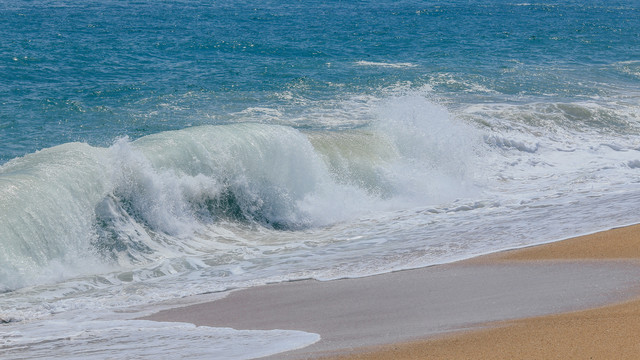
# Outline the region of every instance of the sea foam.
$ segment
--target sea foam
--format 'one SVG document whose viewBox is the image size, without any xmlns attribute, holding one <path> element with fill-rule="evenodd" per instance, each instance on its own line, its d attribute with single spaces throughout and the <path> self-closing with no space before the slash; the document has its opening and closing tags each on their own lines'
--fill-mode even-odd
<svg viewBox="0 0 640 360">
<path fill-rule="evenodd" d="M 4 242 L 7 250 L 0 259 L 4 269 L 0 279 L 4 290 L 50 282 L 46 274 L 55 273 L 55 281 L 79 275 L 89 275 L 117 267 L 130 267 L 216 250 L 217 224 L 229 222 L 278 230 L 299 230 L 324 226 L 355 218 L 371 212 L 446 201 L 469 192 L 472 187 L 471 162 L 474 149 L 480 138 L 471 128 L 453 119 L 445 109 L 418 96 L 402 96 L 380 106 L 377 120 L 372 126 L 346 131 L 301 131 L 291 127 L 250 123 L 195 127 L 149 135 L 134 141 L 124 138 L 107 148 L 95 147 L 80 143 L 69 143 L 16 159 L 2 166 L 3 215 L 0 221 L 7 230 Z M 87 260 L 100 266 L 86 266 Z"/>
</svg>

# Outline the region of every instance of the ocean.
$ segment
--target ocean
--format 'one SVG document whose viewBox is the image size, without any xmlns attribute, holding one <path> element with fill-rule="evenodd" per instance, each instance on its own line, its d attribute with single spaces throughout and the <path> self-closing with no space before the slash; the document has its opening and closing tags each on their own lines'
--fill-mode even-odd
<svg viewBox="0 0 640 360">
<path fill-rule="evenodd" d="M 130 358 L 249 359 L 303 347 L 319 340 L 316 334 L 287 330 L 249 331 L 134 320 L 153 311 L 201 295 L 222 297 L 225 290 L 303 279 L 326 280 L 357 277 L 446 263 L 492 252 L 532 245 L 640 222 L 637 207 L 640 200 L 640 1 L 567 0 L 527 2 L 504 0 L 393 1 L 113 0 L 15 0 L 0 2 L 0 355 L 2 359 L 43 358 L 87 359 Z"/>
</svg>

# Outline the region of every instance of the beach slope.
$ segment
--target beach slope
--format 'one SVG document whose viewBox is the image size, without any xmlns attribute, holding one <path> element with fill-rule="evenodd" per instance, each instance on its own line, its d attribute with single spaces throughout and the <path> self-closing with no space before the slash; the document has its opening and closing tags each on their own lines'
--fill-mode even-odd
<svg viewBox="0 0 640 360">
<path fill-rule="evenodd" d="M 640 298 L 624 302 L 592 309 L 488 324 L 489 328 L 464 332 L 418 341 L 358 350 L 350 354 L 333 357 L 341 360 L 370 359 L 510 359 L 637 359 L 640 353 L 640 341 L 637 336 L 640 332 Z M 636 262 L 640 260 L 640 226 L 636 225 L 597 233 L 548 244 L 494 254 L 470 260 L 471 263 L 545 263 L 579 259 L 585 264 L 602 263 L 614 260 Z M 640 280 L 626 291 L 638 291 Z"/>
<path fill-rule="evenodd" d="M 637 244 L 639 227 L 629 227 L 541 246 L 495 254 L 457 263 L 355 279 L 347 279 L 323 282 L 302 281 L 270 285 L 231 292 L 226 298 L 216 301 L 163 311 L 147 318 L 158 321 L 182 321 L 204 326 L 231 327 L 237 329 L 279 329 L 300 330 L 320 334 L 321 340 L 314 345 L 273 357 L 296 359 L 332 356 L 352 356 L 346 358 L 401 359 L 492 357 L 523 357 L 522 351 L 552 349 L 546 342 L 555 342 L 558 346 L 581 347 L 552 334 L 551 329 L 564 336 L 581 335 L 586 343 L 593 342 L 597 332 L 615 331 L 611 336 L 633 342 L 634 318 L 628 322 L 629 328 L 607 327 L 599 321 L 615 323 L 625 321 L 636 302 L 594 310 L 583 310 L 632 299 L 638 293 L 637 280 L 640 275 Z M 516 353 L 498 347 L 501 338 L 504 346 L 511 346 Z M 524 343 L 529 343 L 533 350 L 525 350 Z M 553 315 L 577 310 L 584 312 Z M 546 353 L 535 353 L 539 355 L 547 359 Z M 519 331 L 521 338 L 513 339 Z M 485 329 L 478 332 L 469 329 Z"/>
</svg>

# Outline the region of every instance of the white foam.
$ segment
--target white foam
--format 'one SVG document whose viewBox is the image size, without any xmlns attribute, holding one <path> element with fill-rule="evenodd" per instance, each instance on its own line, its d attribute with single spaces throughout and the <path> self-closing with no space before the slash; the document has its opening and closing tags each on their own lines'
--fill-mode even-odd
<svg viewBox="0 0 640 360">
<path fill-rule="evenodd" d="M 72 320 L 52 320 L 18 324 L 0 325 L 3 335 L 0 341 L 0 356 L 4 359 L 48 359 L 52 358 L 83 359 L 141 358 L 150 359 L 178 358 L 195 359 L 250 359 L 267 356 L 304 347 L 319 341 L 319 335 L 300 331 L 278 330 L 237 330 L 226 328 L 215 328 L 182 323 L 167 323 L 138 320 L 111 320 L 107 321 L 95 320 L 80 321 Z"/>
<path fill-rule="evenodd" d="M 361 61 L 357 61 L 356 64 L 360 66 L 372 66 L 376 67 L 395 68 L 409 68 L 416 67 L 417 65 L 410 63 L 395 63 L 381 62 Z"/>
<path fill-rule="evenodd" d="M 255 124 L 198 127 L 148 136 L 135 141 L 123 139 L 108 148 L 96 148 L 83 144 L 70 144 L 9 162 L 3 168 L 3 192 L 19 194 L 30 190 L 12 179 L 20 177 L 48 179 L 40 194 L 75 203 L 66 206 L 83 219 L 76 231 L 86 230 L 89 234 L 68 253 L 82 256 L 51 257 L 46 266 L 35 266 L 3 286 L 8 289 L 36 283 L 45 284 L 0 295 L 3 319 L 27 322 L 48 317 L 63 324 L 61 314 L 123 309 L 201 293 L 305 278 L 326 279 L 361 276 L 452 261 L 506 248 L 524 246 L 633 222 L 640 192 L 637 179 L 640 139 L 631 132 L 624 135 L 559 126 L 568 114 L 584 114 L 589 121 L 600 105 L 484 104 L 451 111 L 430 99 L 429 88 L 416 91 L 401 87 L 382 97 L 369 96 L 353 97 L 337 108 L 335 101 L 311 113 L 327 115 L 328 129 L 300 131 L 292 127 Z M 30 226 L 37 230 L 38 223 L 64 221 L 65 214 L 34 206 Z M 104 239 L 101 256 L 115 256 L 107 270 L 99 269 L 96 254 L 86 252 L 94 239 Z M 332 127 L 348 114 L 351 109 L 359 120 L 366 119 L 367 126 L 349 126 L 347 130 Z M 80 196 L 52 191 L 67 184 L 79 183 Z M 30 274 L 46 274 L 53 268 L 58 278 L 25 281 Z M 232 214 L 226 217 L 217 212 L 217 195 Z M 100 232 L 90 225 L 93 214 L 101 221 Z M 84 162 L 87 172 L 65 167 L 67 162 L 75 167 Z M 67 150 L 73 160 L 59 160 Z M 285 232 L 270 224 L 284 225 Z M 112 326 L 95 323 L 96 328 Z M 551 110 L 551 119 L 542 115 Z M 528 121 L 511 118 L 515 114 Z"/>
</svg>

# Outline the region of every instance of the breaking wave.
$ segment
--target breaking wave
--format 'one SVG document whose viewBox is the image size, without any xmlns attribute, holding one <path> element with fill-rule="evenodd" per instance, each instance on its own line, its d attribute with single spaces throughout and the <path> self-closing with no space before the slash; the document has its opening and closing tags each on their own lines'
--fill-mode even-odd
<svg viewBox="0 0 640 360">
<path fill-rule="evenodd" d="M 345 221 L 369 212 L 446 201 L 470 190 L 472 146 L 481 138 L 471 128 L 452 119 L 446 110 L 420 97 L 405 96 L 381 105 L 378 121 L 366 127 L 342 131 L 302 131 L 292 127 L 249 123 L 195 127 L 149 135 L 133 141 L 123 137 L 108 148 L 95 147 L 82 143 L 68 143 L 12 160 L 0 168 L 0 226 L 5 230 L 1 240 L 5 250 L 0 256 L 0 290 L 11 290 L 27 285 L 54 282 L 73 276 L 104 272 L 117 267 L 125 267 L 198 252 L 199 242 L 206 241 L 215 249 L 216 235 L 210 231 L 223 223 L 244 224 L 247 228 L 293 231 Z"/>
</svg>

